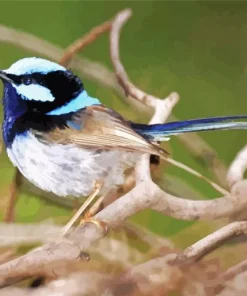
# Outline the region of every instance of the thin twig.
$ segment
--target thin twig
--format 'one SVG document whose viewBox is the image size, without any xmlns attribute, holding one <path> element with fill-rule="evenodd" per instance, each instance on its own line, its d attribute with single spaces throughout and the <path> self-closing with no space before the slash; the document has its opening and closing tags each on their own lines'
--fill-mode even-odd
<svg viewBox="0 0 247 296">
<path fill-rule="evenodd" d="M 7 208 L 4 219 L 4 222 L 14 222 L 15 218 L 15 206 L 17 199 L 19 191 L 19 187 L 21 186 L 21 179 L 22 177 L 18 169 L 15 169 L 15 172 L 14 177 L 9 187 L 9 195 Z"/>
<path fill-rule="evenodd" d="M 137 88 L 134 84 L 131 83 L 125 70 L 120 60 L 119 48 L 119 44 L 120 32 L 123 26 L 127 21 L 131 17 L 132 13 L 131 9 L 127 9 L 122 11 L 117 14 L 114 20 L 114 24 L 112 25 L 112 29 L 110 33 L 110 51 L 112 63 L 114 67 L 116 77 L 119 83 L 125 91 L 126 96 L 130 96 L 140 101 L 145 102 L 146 105 L 156 110 L 157 101 L 161 101 L 160 99 L 154 96 L 147 94 L 141 90 Z"/>
<path fill-rule="evenodd" d="M 205 287 L 209 288 L 212 290 L 217 291 L 217 293 L 221 292 L 227 286 L 227 282 L 233 279 L 237 276 L 242 274 L 247 271 L 247 260 L 243 260 L 243 261 L 229 268 L 224 272 L 214 279 L 205 283 Z"/>
<path fill-rule="evenodd" d="M 149 124 L 158 123 L 162 123 L 161 118 L 167 118 L 170 114 L 172 109 L 178 101 L 179 97 L 177 93 L 173 93 L 169 94 L 170 100 L 166 100 L 166 103 L 162 100 L 158 98 L 144 92 L 131 83 L 125 70 L 120 60 L 119 47 L 120 32 L 123 26 L 132 14 L 131 9 L 127 9 L 117 14 L 112 24 L 112 29 L 110 33 L 110 47 L 111 59 L 115 70 L 116 76 L 120 84 L 123 88 L 127 96 L 129 95 L 134 98 L 150 107 L 154 108 L 154 114 Z M 164 157 L 166 161 L 202 179 L 208 183 L 214 188 L 223 194 L 228 194 L 228 191 L 221 187 L 193 169 L 175 160 L 168 157 Z"/>
<path fill-rule="evenodd" d="M 231 187 L 237 182 L 243 180 L 244 174 L 247 168 L 247 144 L 236 156 L 229 168 L 227 176 L 227 180 L 230 187 Z"/>
<path fill-rule="evenodd" d="M 112 228 L 121 224 L 124 220 L 142 210 L 149 208 L 180 219 L 196 220 L 201 219 L 208 219 L 224 217 L 246 206 L 247 202 L 245 197 L 247 190 L 247 181 L 243 181 L 235 184 L 231 194 L 215 200 L 202 201 L 186 200 L 168 194 L 160 189 L 157 185 L 152 182 L 150 174 L 149 159 L 147 155 L 144 154 L 136 169 L 136 187 L 132 190 L 99 212 L 94 218 L 108 224 Z M 91 245 L 95 241 L 103 236 L 103 232 L 93 224 L 85 224 L 68 233 L 67 239 L 47 244 L 24 255 L 0 266 L 0 286 L 8 285 L 32 275 L 45 273 L 52 270 L 54 266 L 59 267 L 67 262 L 76 260 L 80 255 L 82 250 L 87 250 Z M 245 233 L 244 227 L 246 222 L 239 222 L 243 224 L 236 224 L 234 229 L 226 229 L 232 231 L 230 236 L 224 230 L 216 232 L 216 236 L 211 235 L 212 241 L 211 245 L 207 240 L 194 245 L 192 249 L 185 251 L 185 257 L 179 257 L 184 262 L 187 260 L 198 258 L 228 238 Z M 170 96 L 164 100 L 160 100 L 164 109 L 168 107 L 166 114 L 156 112 L 152 122 L 164 122 L 167 118 L 176 102 Z M 242 225 L 242 231 L 238 228 Z"/>
<path fill-rule="evenodd" d="M 233 222 L 222 228 L 205 237 L 188 248 L 180 255 L 173 261 L 170 263 L 178 265 L 201 259 L 204 256 L 219 246 L 228 241 L 232 239 L 241 235 L 247 234 L 247 224 L 246 220 L 241 222 Z"/>
<path fill-rule="evenodd" d="M 64 65 L 66 68 L 76 54 L 88 45 L 94 42 L 99 36 L 108 31 L 111 29 L 111 21 L 107 21 L 100 25 L 95 27 L 85 35 L 81 37 L 81 38 L 77 40 L 66 49 L 65 48 L 65 52 L 63 55 L 60 60 L 60 64 Z"/>
<path fill-rule="evenodd" d="M 221 281 L 227 281 L 233 278 L 239 274 L 244 272 L 247 271 L 247 259 L 233 266 L 228 269 L 223 273 L 219 276 L 218 280 Z"/>
</svg>

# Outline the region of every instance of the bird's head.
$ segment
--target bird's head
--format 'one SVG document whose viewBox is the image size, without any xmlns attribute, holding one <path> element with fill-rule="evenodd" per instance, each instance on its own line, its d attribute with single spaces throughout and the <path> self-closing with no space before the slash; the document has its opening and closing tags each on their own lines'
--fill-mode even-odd
<svg viewBox="0 0 247 296">
<path fill-rule="evenodd" d="M 87 106 L 99 104 L 99 100 L 89 97 L 84 89 L 84 88 L 81 80 L 69 70 L 58 64 L 41 58 L 30 57 L 19 60 L 10 66 L 8 69 L 0 71 L 0 78 L 4 83 L 4 94 L 3 103 L 6 111 L 14 116 L 19 115 L 24 112 L 38 113 L 46 115 L 62 115 L 75 112 Z"/>
</svg>

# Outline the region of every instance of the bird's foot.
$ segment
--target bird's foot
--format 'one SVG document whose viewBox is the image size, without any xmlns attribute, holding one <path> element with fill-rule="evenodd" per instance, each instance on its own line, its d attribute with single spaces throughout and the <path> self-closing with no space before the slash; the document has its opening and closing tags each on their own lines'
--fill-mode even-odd
<svg viewBox="0 0 247 296">
<path fill-rule="evenodd" d="M 89 209 L 85 214 L 83 218 L 81 219 L 80 224 L 81 225 L 88 223 L 90 223 L 94 224 L 102 230 L 104 234 L 104 236 L 107 234 L 108 230 L 107 224 L 105 222 L 98 220 L 93 217 L 97 212 L 98 211 L 103 200 L 105 196 L 104 194 L 103 196 L 99 197 L 99 198 Z"/>
<path fill-rule="evenodd" d="M 62 234 L 65 235 L 73 225 L 79 218 L 83 213 L 92 203 L 94 201 L 96 197 L 99 193 L 103 185 L 103 182 L 101 181 L 96 181 L 94 187 L 93 191 L 90 195 L 86 200 L 75 214 L 65 226 L 64 226 Z M 94 205 L 88 210 L 89 214 L 87 215 L 92 215 L 93 212 L 98 209 L 99 205 L 97 200 L 96 204 L 97 204 L 96 206 Z M 101 200 L 101 198 L 98 199 Z M 97 206 L 97 208 L 95 207 Z"/>
<path fill-rule="evenodd" d="M 106 223 L 103 221 L 98 220 L 92 217 L 84 217 L 82 220 L 81 218 L 80 225 L 88 224 L 86 223 L 91 223 L 95 225 L 102 230 L 102 231 L 105 237 L 106 233 L 107 235 L 108 229 L 107 223 Z"/>
</svg>

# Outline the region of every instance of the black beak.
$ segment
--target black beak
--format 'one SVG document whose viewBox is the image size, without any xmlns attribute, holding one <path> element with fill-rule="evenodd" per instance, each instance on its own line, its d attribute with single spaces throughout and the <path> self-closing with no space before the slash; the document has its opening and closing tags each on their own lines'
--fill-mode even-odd
<svg viewBox="0 0 247 296">
<path fill-rule="evenodd" d="M 7 82 L 14 83 L 14 82 L 10 77 L 9 79 L 8 74 L 3 71 L 0 70 L 0 79 L 4 81 L 2 82 L 6 81 Z"/>
</svg>

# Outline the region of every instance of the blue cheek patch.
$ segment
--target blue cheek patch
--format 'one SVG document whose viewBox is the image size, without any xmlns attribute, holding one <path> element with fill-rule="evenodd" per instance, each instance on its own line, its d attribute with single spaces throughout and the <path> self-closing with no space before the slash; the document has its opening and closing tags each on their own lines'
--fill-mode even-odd
<svg viewBox="0 0 247 296">
<path fill-rule="evenodd" d="M 65 105 L 58 108 L 47 113 L 45 114 L 50 115 L 63 115 L 69 113 L 75 112 L 83 108 L 94 105 L 99 105 L 101 104 L 99 100 L 95 98 L 90 97 L 85 90 L 81 93 L 75 98 Z"/>
<path fill-rule="evenodd" d="M 45 87 L 38 85 L 39 84 L 27 85 L 22 84 L 18 86 L 13 85 L 15 88 L 18 94 L 22 96 L 23 99 L 28 100 L 32 100 L 46 102 L 53 102 L 55 98 L 53 96 L 50 91 L 50 90 Z"/>
</svg>

